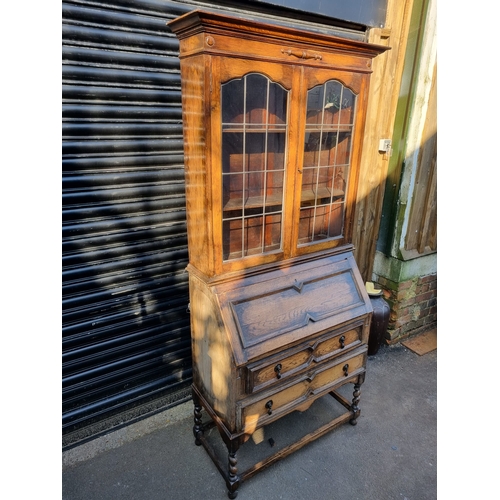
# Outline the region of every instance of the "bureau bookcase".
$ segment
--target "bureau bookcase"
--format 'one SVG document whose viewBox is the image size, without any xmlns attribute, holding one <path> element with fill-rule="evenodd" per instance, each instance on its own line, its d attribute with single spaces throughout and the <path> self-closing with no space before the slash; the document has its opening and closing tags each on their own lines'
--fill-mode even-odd
<svg viewBox="0 0 500 500">
<path fill-rule="evenodd" d="M 196 10 L 167 23 L 178 38 L 181 70 L 188 239 L 193 371 L 194 432 L 196 444 L 204 446 L 226 480 L 229 498 L 235 498 L 240 483 L 261 469 L 349 420 L 354 425 L 359 414 L 360 387 L 365 375 L 371 305 L 352 253 L 353 220 L 372 59 L 387 47 Z M 344 413 L 274 455 L 243 471 L 238 470 L 238 449 L 258 430 L 298 409 L 306 419 L 307 410 L 317 398 L 334 396 Z M 215 425 L 227 449 L 227 461 L 221 461 L 204 435 L 207 425 Z M 348 383 L 353 385 L 352 401 L 338 394 L 338 389 Z M 203 422 L 204 411 L 210 422 Z"/>
</svg>

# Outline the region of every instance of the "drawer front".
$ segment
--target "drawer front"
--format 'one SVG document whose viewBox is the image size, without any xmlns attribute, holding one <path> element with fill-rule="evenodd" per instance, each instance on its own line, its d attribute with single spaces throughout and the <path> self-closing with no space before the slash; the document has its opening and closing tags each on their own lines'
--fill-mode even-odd
<svg viewBox="0 0 500 500">
<path fill-rule="evenodd" d="M 362 336 L 362 325 L 344 332 L 330 333 L 312 341 L 302 344 L 296 348 L 286 351 L 277 356 L 247 366 L 247 377 L 246 392 L 250 394 L 261 390 L 279 382 L 283 382 L 291 377 L 316 366 L 320 363 L 360 345 Z"/>
<path fill-rule="evenodd" d="M 354 351 L 351 356 L 342 356 L 333 362 L 304 374 L 297 382 L 285 388 L 273 393 L 268 391 L 266 395 L 242 409 L 242 421 L 244 432 L 251 433 L 259 426 L 263 425 L 267 422 L 285 414 L 308 401 L 311 401 L 331 390 L 335 386 L 352 377 L 364 372 L 366 361 L 366 346 L 361 349 Z"/>
</svg>

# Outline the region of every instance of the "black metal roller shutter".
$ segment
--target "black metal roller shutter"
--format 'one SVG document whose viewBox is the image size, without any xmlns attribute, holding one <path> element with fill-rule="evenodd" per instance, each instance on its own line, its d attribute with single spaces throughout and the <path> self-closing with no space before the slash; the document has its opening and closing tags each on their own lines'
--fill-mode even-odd
<svg viewBox="0 0 500 500">
<path fill-rule="evenodd" d="M 62 186 L 63 324 L 62 367 L 63 375 L 62 402 L 63 446 L 140 416 L 179 402 L 188 397 L 191 378 L 191 360 L 188 306 L 187 257 L 180 82 L 177 39 L 166 28 L 166 21 L 192 9 L 170 1 L 75 1 L 62 3 L 62 82 Z"/>
</svg>

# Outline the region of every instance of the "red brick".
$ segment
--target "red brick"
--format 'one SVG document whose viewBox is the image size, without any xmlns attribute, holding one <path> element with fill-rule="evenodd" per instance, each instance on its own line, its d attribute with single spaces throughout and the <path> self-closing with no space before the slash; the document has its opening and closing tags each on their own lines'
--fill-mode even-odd
<svg viewBox="0 0 500 500">
<path fill-rule="evenodd" d="M 416 300 L 418 303 L 422 302 L 427 301 L 433 298 L 434 296 L 435 295 L 433 291 L 429 291 L 425 293 L 417 296 L 416 299 Z"/>
<path fill-rule="evenodd" d="M 421 318 L 413 323 L 413 325 L 412 325 L 414 329 L 422 327 L 425 323 L 425 318 Z"/>
<path fill-rule="evenodd" d="M 437 323 L 437 274 L 434 273 L 420 278 L 417 278 L 400 283 L 396 283 L 381 277 L 377 280 L 380 286 L 384 291 L 384 296 L 391 308 L 388 331 L 385 341 L 389 344 L 395 343 L 419 330 L 425 329 L 432 325 Z"/>
<path fill-rule="evenodd" d="M 428 316 L 429 314 L 429 309 L 427 308 L 421 308 L 418 316 L 419 318 L 423 318 Z"/>
<path fill-rule="evenodd" d="M 396 328 L 399 328 L 412 321 L 412 315 L 405 315 L 407 316 L 400 317 L 397 319 L 396 324 Z"/>
<path fill-rule="evenodd" d="M 399 317 L 404 317 L 413 315 L 412 314 L 412 309 L 409 307 L 403 307 L 405 308 L 401 308 L 399 312 Z"/>
<path fill-rule="evenodd" d="M 428 283 L 436 280 L 437 279 L 437 275 L 435 273 L 433 274 L 432 274 L 419 278 L 419 281 L 422 283 Z"/>
<path fill-rule="evenodd" d="M 418 303 L 417 297 L 413 296 L 408 299 L 403 301 L 401 301 L 401 306 L 404 307 L 409 307 L 417 303 Z"/>
<path fill-rule="evenodd" d="M 429 315 L 422 319 L 424 319 L 424 324 L 430 324 L 434 322 L 434 318 L 433 317 Z"/>
</svg>

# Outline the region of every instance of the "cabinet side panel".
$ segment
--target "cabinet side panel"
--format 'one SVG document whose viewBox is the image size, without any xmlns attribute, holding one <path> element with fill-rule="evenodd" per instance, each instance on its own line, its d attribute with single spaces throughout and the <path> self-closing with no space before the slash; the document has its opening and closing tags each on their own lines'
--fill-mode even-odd
<svg viewBox="0 0 500 500">
<path fill-rule="evenodd" d="M 210 226 L 207 222 L 207 207 L 211 204 L 207 187 L 211 185 L 208 175 L 206 148 L 207 143 L 204 106 L 205 100 L 205 68 L 203 55 L 181 59 L 182 105 L 186 194 L 186 199 L 188 234 L 188 243 L 189 259 L 192 264 L 203 272 L 207 273 L 213 258 L 213 247 Z"/>
<path fill-rule="evenodd" d="M 351 166 L 349 176 L 348 191 L 346 201 L 346 207 L 344 229 L 344 234 L 347 241 L 352 242 L 353 234 L 354 215 L 356 206 L 359 181 L 360 163 L 363 143 L 363 139 L 365 131 L 365 123 L 370 75 L 363 75 L 360 82 L 360 91 L 358 96 L 358 100 L 356 114 L 356 126 L 353 139 L 351 162 Z"/>
<path fill-rule="evenodd" d="M 191 275 L 190 284 L 191 319 L 193 362 L 193 382 L 203 395 L 214 411 L 224 420 L 230 429 L 234 430 L 235 421 L 234 408 L 236 391 L 235 387 L 236 371 L 231 350 L 222 320 L 217 301 L 209 288 L 199 279 Z"/>
</svg>

